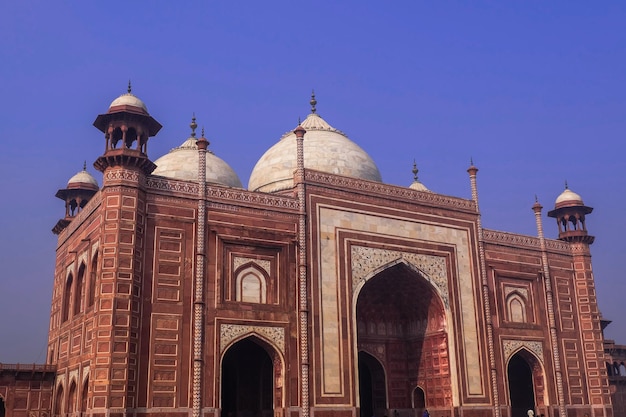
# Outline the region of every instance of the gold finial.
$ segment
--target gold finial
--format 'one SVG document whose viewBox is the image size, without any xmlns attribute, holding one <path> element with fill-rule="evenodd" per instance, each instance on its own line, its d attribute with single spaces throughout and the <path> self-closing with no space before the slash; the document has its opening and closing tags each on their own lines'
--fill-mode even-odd
<svg viewBox="0 0 626 417">
<path fill-rule="evenodd" d="M 566 179 L 565 182 L 565 188 L 566 190 L 570 188 L 568 188 L 568 183 Z"/>
<path fill-rule="evenodd" d="M 131 81 L 129 78 L 128 86 L 127 90 L 128 94 L 131 94 L 132 89 L 131 86 Z"/>
<path fill-rule="evenodd" d="M 86 171 L 86 161 L 85 159 L 83 166 L 83 171 Z"/>
<path fill-rule="evenodd" d="M 418 180 L 418 170 L 416 164 L 415 159 L 414 159 L 412 172 L 414 176 L 414 181 L 417 182 Z"/>
<path fill-rule="evenodd" d="M 312 91 L 310 103 L 311 107 L 311 111 L 314 115 L 316 112 L 316 106 L 317 102 L 315 98 L 315 94 L 313 89 Z"/>
<path fill-rule="evenodd" d="M 192 118 L 192 122 L 190 123 L 191 133 L 191 137 L 195 139 L 196 135 L 195 131 L 198 125 L 196 124 L 196 120 L 195 113 L 194 111 Z"/>
</svg>

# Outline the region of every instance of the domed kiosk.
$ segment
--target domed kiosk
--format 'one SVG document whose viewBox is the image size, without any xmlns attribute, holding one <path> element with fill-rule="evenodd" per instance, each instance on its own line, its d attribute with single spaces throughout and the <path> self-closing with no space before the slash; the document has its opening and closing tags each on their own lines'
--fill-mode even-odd
<svg viewBox="0 0 626 417">
<path fill-rule="evenodd" d="M 190 137 L 178 147 L 174 148 L 167 154 L 154 161 L 157 167 L 151 175 L 161 176 L 173 179 L 189 181 L 198 181 L 198 165 L 199 159 L 197 141 L 195 130 L 197 127 L 194 116 L 190 125 L 192 131 Z M 210 183 L 228 186 L 238 188 L 243 188 L 239 178 L 232 168 L 224 161 L 218 157 L 209 150 L 207 150 L 206 157 L 206 181 Z"/>
<path fill-rule="evenodd" d="M 381 182 L 381 175 L 376 165 L 372 159 L 364 150 L 351 140 L 342 132 L 328 124 L 316 111 L 316 101 L 313 93 L 311 101 L 311 112 L 301 124 L 306 131 L 304 138 L 304 166 L 309 169 L 366 180 Z M 293 175 L 296 168 L 296 134 L 291 131 L 282 136 L 278 143 L 271 147 L 258 161 L 251 174 L 248 186 L 249 191 L 276 192 L 293 188 Z"/>
<path fill-rule="evenodd" d="M 98 181 L 86 170 L 86 163 L 84 162 L 83 169 L 69 179 L 67 184 L 66 189 L 59 189 L 55 195 L 58 198 L 65 201 L 65 206 L 66 210 L 64 218 L 59 220 L 52 230 L 55 234 L 59 234 L 69 223 L 73 217 L 77 215 L 99 189 Z"/>
</svg>

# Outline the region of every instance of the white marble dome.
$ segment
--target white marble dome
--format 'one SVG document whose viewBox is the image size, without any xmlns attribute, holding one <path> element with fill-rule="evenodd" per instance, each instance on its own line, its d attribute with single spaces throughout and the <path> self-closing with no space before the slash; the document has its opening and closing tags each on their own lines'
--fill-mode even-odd
<svg viewBox="0 0 626 417">
<path fill-rule="evenodd" d="M 110 104 L 109 108 L 126 105 L 126 106 L 130 106 L 143 109 L 148 114 L 147 108 L 144 102 L 140 99 L 131 93 L 127 93 L 122 95 L 117 98 Z"/>
<path fill-rule="evenodd" d="M 583 201 L 580 195 L 572 191 L 566 186 L 565 190 L 558 196 L 555 202 L 555 207 L 572 206 L 584 205 Z"/>
<path fill-rule="evenodd" d="M 83 188 L 99 190 L 99 186 L 97 181 L 90 173 L 86 171 L 86 167 L 84 167 L 82 171 L 79 172 L 73 176 L 69 179 L 67 184 L 67 188 Z"/>
<path fill-rule="evenodd" d="M 190 137 L 180 146 L 171 150 L 169 153 L 161 157 L 154 162 L 158 166 L 151 174 L 179 180 L 192 181 L 198 181 L 198 167 L 199 159 L 197 141 L 196 137 Z M 210 183 L 222 185 L 230 187 L 242 188 L 241 180 L 229 165 L 210 151 L 206 151 L 206 181 Z"/>
<path fill-rule="evenodd" d="M 304 166 L 307 168 L 339 175 L 374 181 L 381 182 L 381 175 L 375 163 L 367 153 L 342 132 L 332 127 L 314 111 L 300 124 L 306 131 L 304 138 Z M 287 133 L 259 159 L 251 174 L 248 186 L 249 191 L 274 192 L 293 188 L 293 177 L 297 162 L 295 134 L 291 131 Z"/>
</svg>

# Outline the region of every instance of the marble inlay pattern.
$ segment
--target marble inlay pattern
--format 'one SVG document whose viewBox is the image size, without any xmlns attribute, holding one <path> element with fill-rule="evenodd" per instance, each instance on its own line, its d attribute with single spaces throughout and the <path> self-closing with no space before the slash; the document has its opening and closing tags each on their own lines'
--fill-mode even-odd
<svg viewBox="0 0 626 417">
<path fill-rule="evenodd" d="M 285 336 L 283 327 L 243 325 L 231 324 L 221 324 L 220 329 L 220 352 L 223 353 L 227 346 L 234 340 L 248 334 L 257 334 L 272 342 L 279 350 L 284 357 Z"/>
<path fill-rule="evenodd" d="M 270 276 L 270 266 L 271 264 L 269 260 L 262 260 L 235 256 L 233 259 L 233 271 L 235 271 L 241 266 L 248 263 L 252 262 L 260 268 L 264 270 Z"/>
<path fill-rule="evenodd" d="M 505 339 L 502 343 L 503 345 L 504 358 L 507 362 L 513 354 L 521 348 L 525 348 L 529 351 L 535 354 L 536 357 L 544 364 L 543 346 L 541 341 L 512 340 Z"/>
<path fill-rule="evenodd" d="M 416 268 L 440 290 L 445 307 L 449 309 L 448 283 L 445 258 L 435 256 L 380 249 L 358 246 L 351 246 L 352 268 L 352 284 L 353 293 L 358 287 L 358 283 L 369 275 L 383 266 L 388 265 L 394 261 L 401 260 L 405 260 Z"/>
<path fill-rule="evenodd" d="M 507 297 L 513 292 L 517 292 L 525 297 L 526 300 L 528 300 L 528 291 L 526 288 L 514 287 L 513 287 L 508 286 L 504 288 L 504 293 L 506 298 Z"/>
</svg>

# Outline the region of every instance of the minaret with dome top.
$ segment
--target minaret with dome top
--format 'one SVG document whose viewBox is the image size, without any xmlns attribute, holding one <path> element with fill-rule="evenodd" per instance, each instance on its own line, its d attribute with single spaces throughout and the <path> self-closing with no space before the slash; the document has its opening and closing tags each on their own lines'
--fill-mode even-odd
<svg viewBox="0 0 626 417">
<path fill-rule="evenodd" d="M 70 178 L 67 184 L 67 188 L 58 190 L 55 196 L 60 199 L 65 201 L 65 217 L 59 220 L 52 230 L 54 234 L 59 234 L 70 222 L 72 218 L 76 216 L 99 189 L 98 181 L 86 170 L 86 162 L 82 170 Z"/>
<path fill-rule="evenodd" d="M 121 95 L 111 103 L 106 113 L 98 115 L 93 125 L 105 134 L 105 153 L 95 161 L 94 166 L 103 173 L 99 226 L 101 237 L 97 251 L 100 259 L 99 284 L 97 288 L 93 341 L 99 360 L 91 362 L 92 391 L 93 399 L 89 400 L 94 408 L 112 407 L 117 408 L 133 407 L 139 400 L 140 350 L 142 337 L 143 297 L 145 297 L 144 276 L 149 266 L 144 260 L 146 250 L 145 233 L 147 226 L 148 209 L 146 179 L 157 167 L 147 156 L 147 145 L 149 138 L 155 136 L 163 126 L 149 114 L 145 103 L 133 94 L 129 83 L 127 93 Z M 125 384 L 112 384 L 115 375 L 126 375 Z"/>
<path fill-rule="evenodd" d="M 588 235 L 585 219 L 585 216 L 593 211 L 592 207 L 585 206 L 580 195 L 571 191 L 566 182 L 565 189 L 557 198 L 555 202 L 555 208 L 548 212 L 548 216 L 556 218 L 559 230 L 559 239 L 570 242 L 579 242 L 588 244 L 592 244 L 594 240 L 594 236 Z"/>
</svg>

